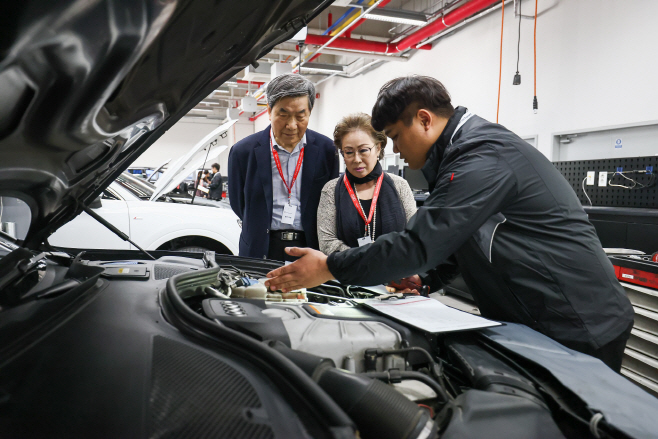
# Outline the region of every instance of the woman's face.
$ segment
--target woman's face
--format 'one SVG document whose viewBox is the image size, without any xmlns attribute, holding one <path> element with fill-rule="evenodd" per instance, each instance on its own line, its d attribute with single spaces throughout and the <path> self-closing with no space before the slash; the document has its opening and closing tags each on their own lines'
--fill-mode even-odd
<svg viewBox="0 0 658 439">
<path fill-rule="evenodd" d="M 380 147 L 372 137 L 367 133 L 361 130 L 355 130 L 345 135 L 342 140 L 342 151 L 346 166 L 349 173 L 358 178 L 362 178 L 369 174 L 373 170 L 377 163 L 380 152 Z"/>
</svg>

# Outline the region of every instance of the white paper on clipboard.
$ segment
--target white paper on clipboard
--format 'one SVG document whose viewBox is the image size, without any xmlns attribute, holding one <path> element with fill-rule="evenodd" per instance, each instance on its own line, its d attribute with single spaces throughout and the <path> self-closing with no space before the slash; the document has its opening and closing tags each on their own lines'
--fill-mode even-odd
<svg viewBox="0 0 658 439">
<path fill-rule="evenodd" d="M 434 299 L 426 297 L 408 297 L 404 299 L 383 301 L 377 300 L 369 300 L 362 302 L 369 308 L 395 319 L 431 333 L 438 333 L 499 326 L 501 323 L 487 319 L 449 307 Z"/>
</svg>

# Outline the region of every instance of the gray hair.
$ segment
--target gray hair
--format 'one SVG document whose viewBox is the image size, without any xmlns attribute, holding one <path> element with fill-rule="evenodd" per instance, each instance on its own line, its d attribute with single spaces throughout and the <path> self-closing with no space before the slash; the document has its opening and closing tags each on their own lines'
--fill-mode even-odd
<svg viewBox="0 0 658 439">
<path fill-rule="evenodd" d="M 269 82 L 266 89 L 267 101 L 270 108 L 274 108 L 275 104 L 281 99 L 287 97 L 295 97 L 308 96 L 309 104 L 309 110 L 313 109 L 315 98 L 315 88 L 313 83 L 299 74 L 287 73 L 275 78 Z"/>
</svg>

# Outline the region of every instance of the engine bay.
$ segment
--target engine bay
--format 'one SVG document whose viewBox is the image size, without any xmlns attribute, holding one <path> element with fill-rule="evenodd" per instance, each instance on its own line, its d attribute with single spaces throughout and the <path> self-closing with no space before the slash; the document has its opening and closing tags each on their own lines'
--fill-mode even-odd
<svg viewBox="0 0 658 439">
<path fill-rule="evenodd" d="M 288 354 L 293 360 L 301 353 L 310 355 L 347 374 L 384 383 L 419 408 L 418 412 L 428 415 L 427 423 L 407 437 L 481 437 L 497 423 L 506 431 L 506 437 L 529 437 L 528 432 L 533 431 L 532 437 L 564 437 L 565 432 L 560 429 L 543 394 L 532 380 L 487 349 L 474 331 L 444 334 L 426 333 L 361 306 L 359 301 L 385 296 L 380 292 L 365 288 L 342 285 L 333 281 L 311 289 L 288 293 L 268 292 L 263 283 L 264 272 L 242 270 L 233 266 L 219 266 L 195 274 L 174 278 L 168 283 L 194 312 L 220 326 L 232 329 Z M 398 437 L 399 431 L 387 436 L 381 431 L 370 435 L 356 418 L 363 437 Z M 378 422 L 387 424 L 380 412 Z M 317 370 L 310 370 L 309 375 L 317 374 Z M 298 365 L 302 366 L 309 360 L 302 360 Z M 340 401 L 341 394 L 333 398 Z"/>
<path fill-rule="evenodd" d="M 5 258 L 16 268 L 6 271 L 3 301 L 4 322 L 0 322 L 0 335 L 5 342 L 5 388 L 12 388 L 35 365 L 52 364 L 51 372 L 42 376 L 42 386 L 55 386 L 57 391 L 44 391 L 37 386 L 20 391 L 37 393 L 45 405 L 62 399 L 62 387 L 87 379 L 91 390 L 102 374 L 114 381 L 113 392 L 130 395 L 134 388 L 104 365 L 126 357 L 124 346 L 135 343 L 131 358 L 135 365 L 170 361 L 168 355 L 156 353 L 173 340 L 221 357 L 225 363 L 247 361 L 234 367 L 235 371 L 259 370 L 279 388 L 274 394 L 294 396 L 295 391 L 309 406 L 291 404 L 292 411 L 311 410 L 323 418 L 355 423 L 361 438 L 424 438 L 503 437 L 507 438 L 602 437 L 629 437 L 609 423 L 575 392 L 555 377 L 553 371 L 496 341 L 488 329 L 438 333 L 424 331 L 363 306 L 363 300 L 386 298 L 386 291 L 341 284 L 333 281 L 310 289 L 288 293 L 268 292 L 263 283 L 266 273 L 279 265 L 271 261 L 206 254 L 202 257 L 162 251 L 154 261 L 135 258 L 135 252 L 101 251 L 82 253 L 69 259 L 64 253 L 35 254 L 17 248 Z M 192 357 L 180 353 L 184 369 L 175 369 L 164 388 L 144 375 L 144 390 L 152 392 L 149 401 L 180 399 L 176 404 L 150 408 L 177 429 L 181 422 L 175 415 L 194 405 L 201 390 L 215 389 L 227 398 L 222 386 L 206 383 L 206 373 L 196 374 Z M 34 342 L 34 336 L 58 339 L 59 351 L 39 351 L 39 361 L 23 355 Z M 222 420 L 231 424 L 263 422 L 239 412 Z M 62 379 L 59 373 L 74 364 L 86 365 L 83 373 Z M 291 423 L 269 417 L 271 427 L 285 432 Z M 86 306 L 77 319 L 68 318 L 61 310 Z M 186 379 L 190 395 L 171 387 L 180 379 Z M 78 329 L 52 332 L 64 324 Z M 136 409 L 144 398 L 139 393 L 133 402 Z M 253 378 L 253 389 L 265 388 Z M 63 355 L 61 349 L 73 349 L 70 356 Z M 40 332 L 29 331 L 39 321 Z M 66 403 L 78 407 L 75 397 Z M 161 365 L 149 373 L 159 375 Z M 214 414 L 211 405 L 203 409 Z"/>
</svg>

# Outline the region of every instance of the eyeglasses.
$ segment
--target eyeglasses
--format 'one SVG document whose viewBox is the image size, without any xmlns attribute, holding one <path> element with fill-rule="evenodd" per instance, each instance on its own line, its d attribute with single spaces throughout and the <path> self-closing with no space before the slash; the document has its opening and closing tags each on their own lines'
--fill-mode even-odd
<svg viewBox="0 0 658 439">
<path fill-rule="evenodd" d="M 372 149 L 373 149 L 377 146 L 375 144 L 370 147 L 360 147 L 357 151 L 350 149 L 341 149 L 340 151 L 345 159 L 353 159 L 357 153 L 358 153 L 361 158 L 365 159 L 369 157 L 371 153 Z"/>
</svg>

